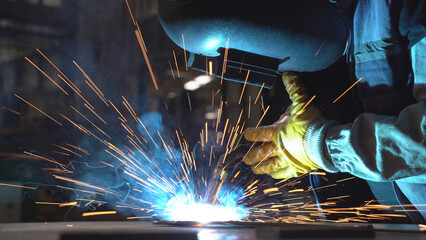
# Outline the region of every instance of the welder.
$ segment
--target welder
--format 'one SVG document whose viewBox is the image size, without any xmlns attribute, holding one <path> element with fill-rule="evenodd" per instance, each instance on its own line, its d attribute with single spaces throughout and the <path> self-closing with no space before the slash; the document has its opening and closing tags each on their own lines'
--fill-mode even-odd
<svg viewBox="0 0 426 240">
<path fill-rule="evenodd" d="M 173 41 L 183 47 L 181 35 L 185 35 L 185 48 L 191 53 L 211 57 L 218 57 L 226 47 L 248 56 L 276 60 L 276 70 L 273 65 L 257 67 L 259 78 L 271 75 L 261 69 L 271 69 L 282 73 L 282 79 L 292 103 L 274 125 L 247 129 L 244 135 L 247 140 L 265 143 L 249 151 L 243 160 L 257 174 L 267 174 L 276 179 L 292 178 L 319 168 L 331 173 L 346 172 L 360 178 L 374 182 L 394 182 L 412 204 L 426 204 L 426 5 L 426 0 L 312 0 L 256 1 L 222 0 L 206 2 L 185 0 L 159 1 L 159 15 L 163 28 Z M 351 122 L 342 124 L 332 119 L 327 119 L 314 104 L 309 104 L 310 97 L 305 90 L 304 84 L 299 78 L 297 72 L 312 72 L 325 69 L 342 57 L 346 56 L 351 82 L 355 84 L 352 90 L 362 112 Z"/>
</svg>

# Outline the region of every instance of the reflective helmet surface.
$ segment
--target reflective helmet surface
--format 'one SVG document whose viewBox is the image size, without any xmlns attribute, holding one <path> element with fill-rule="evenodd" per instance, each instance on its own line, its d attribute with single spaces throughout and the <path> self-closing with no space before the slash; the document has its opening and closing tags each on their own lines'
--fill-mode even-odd
<svg viewBox="0 0 426 240">
<path fill-rule="evenodd" d="M 248 0 L 217 0 L 213 1 L 187 0 L 158 0 L 158 6 L 160 22 L 168 36 L 178 45 L 183 48 L 182 34 L 184 37 L 186 50 L 193 53 L 211 57 L 219 55 L 218 48 L 225 48 L 229 38 L 229 49 L 234 49 L 245 52 L 283 60 L 279 65 L 277 71 L 315 71 L 327 68 L 343 55 L 349 35 L 349 29 L 346 17 L 327 0 L 284 0 L 278 1 L 264 0 L 260 1 Z"/>
</svg>

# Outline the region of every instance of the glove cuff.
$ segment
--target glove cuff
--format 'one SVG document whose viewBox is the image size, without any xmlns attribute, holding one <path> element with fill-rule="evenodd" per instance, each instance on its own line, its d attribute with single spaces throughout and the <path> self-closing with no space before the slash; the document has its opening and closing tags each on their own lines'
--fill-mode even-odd
<svg viewBox="0 0 426 240">
<path fill-rule="evenodd" d="M 312 161 L 320 167 L 328 172 L 337 172 L 339 171 L 326 156 L 324 149 L 325 138 L 327 133 L 327 130 L 331 127 L 338 124 L 336 121 L 328 121 L 324 118 L 320 118 L 309 125 L 308 129 L 304 137 L 304 142 L 305 150 Z"/>
</svg>

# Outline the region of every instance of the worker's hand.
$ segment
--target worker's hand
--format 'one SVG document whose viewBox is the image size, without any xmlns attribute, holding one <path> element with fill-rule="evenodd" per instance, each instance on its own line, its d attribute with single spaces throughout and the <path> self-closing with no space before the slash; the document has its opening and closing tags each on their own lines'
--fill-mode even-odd
<svg viewBox="0 0 426 240">
<path fill-rule="evenodd" d="M 243 159 L 246 164 L 251 165 L 254 173 L 259 174 L 268 174 L 274 178 L 278 179 L 295 177 L 312 170 L 320 168 L 315 162 L 311 160 L 306 151 L 304 143 L 304 138 L 310 124 L 315 121 L 323 117 L 321 113 L 316 107 L 311 104 L 307 105 L 310 99 L 307 95 L 304 88 L 299 81 L 298 76 L 294 73 L 284 73 L 282 77 L 286 89 L 292 102 L 292 104 L 277 122 L 269 126 L 265 126 L 256 128 L 247 128 L 243 136 L 249 141 L 264 142 L 263 144 L 249 151 Z"/>
</svg>

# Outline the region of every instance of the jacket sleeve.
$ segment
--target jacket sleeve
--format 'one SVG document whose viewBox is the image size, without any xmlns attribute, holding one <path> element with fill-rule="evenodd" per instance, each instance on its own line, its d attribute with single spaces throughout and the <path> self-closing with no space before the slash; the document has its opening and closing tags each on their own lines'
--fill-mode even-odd
<svg viewBox="0 0 426 240">
<path fill-rule="evenodd" d="M 426 74 L 426 37 L 411 47 L 414 82 L 413 94 L 418 102 L 403 109 L 398 116 L 386 116 L 367 113 L 359 115 L 353 123 L 341 125 L 331 121 L 323 122 L 317 122 L 311 125 L 305 137 L 305 146 L 310 157 L 320 166 L 329 172 L 347 172 L 364 179 L 374 181 L 388 181 L 401 180 L 416 183 L 426 183 Z"/>
</svg>

